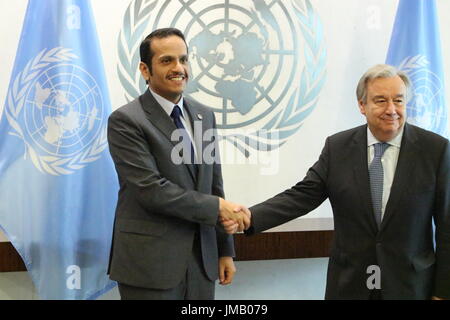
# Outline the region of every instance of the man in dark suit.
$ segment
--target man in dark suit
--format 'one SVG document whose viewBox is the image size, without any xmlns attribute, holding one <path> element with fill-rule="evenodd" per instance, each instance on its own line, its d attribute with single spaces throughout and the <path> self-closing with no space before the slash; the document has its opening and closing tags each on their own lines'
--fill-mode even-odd
<svg viewBox="0 0 450 320">
<path fill-rule="evenodd" d="M 118 281 L 121 299 L 214 299 L 215 280 L 219 277 L 221 284 L 231 284 L 235 271 L 233 238 L 217 225 L 219 220 L 234 221 L 242 227 L 250 222 L 242 212 L 236 214 L 233 210 L 236 206 L 224 200 L 224 195 L 220 163 L 203 158 L 203 152 L 212 142 L 214 147 L 208 155 L 217 160 L 218 156 L 217 142 L 202 141 L 202 133 L 208 130 L 215 130 L 214 113 L 204 106 L 182 95 L 189 77 L 188 50 L 183 34 L 177 29 L 169 28 L 153 31 L 142 43 L 140 49 L 141 57 L 140 70 L 150 89 L 137 99 L 113 112 L 109 119 L 108 138 L 111 153 L 119 178 L 120 188 L 115 220 L 109 270 L 111 279 Z M 202 132 L 198 133 L 192 128 L 200 128 Z"/>
<path fill-rule="evenodd" d="M 409 299 L 450 298 L 450 155 L 449 140 L 405 122 L 406 114 L 406 101 L 411 83 L 405 74 L 388 65 L 378 65 L 365 72 L 358 85 L 357 95 L 360 111 L 367 119 L 367 124 L 328 137 L 319 159 L 309 170 L 305 178 L 291 188 L 264 202 L 251 207 L 251 226 L 245 233 L 251 234 L 271 228 L 306 214 L 317 207 L 328 197 L 333 210 L 335 234 L 330 255 L 325 299 Z M 433 218 L 436 225 L 436 250 L 433 246 Z M 237 227 L 230 220 L 228 226 Z"/>
</svg>

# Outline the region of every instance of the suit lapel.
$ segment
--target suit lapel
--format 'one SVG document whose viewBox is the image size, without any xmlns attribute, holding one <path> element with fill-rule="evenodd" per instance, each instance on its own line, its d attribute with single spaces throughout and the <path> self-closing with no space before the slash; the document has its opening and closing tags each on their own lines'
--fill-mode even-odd
<svg viewBox="0 0 450 320">
<path fill-rule="evenodd" d="M 364 209 L 363 211 L 366 216 L 366 221 L 369 221 L 370 227 L 375 234 L 378 230 L 378 227 L 373 213 L 373 209 L 370 190 L 370 185 L 368 169 L 367 137 L 367 126 L 362 126 L 360 130 L 358 130 L 353 139 L 353 149 L 351 154 L 355 154 L 353 171 L 354 175 L 354 180 L 356 181 L 356 185 L 359 191 L 362 205 Z"/>
<path fill-rule="evenodd" d="M 172 120 L 163 109 L 152 95 L 148 89 L 143 95 L 139 98 L 144 111 L 146 114 L 148 119 L 155 127 L 159 129 L 174 146 L 179 143 L 171 140 L 171 136 L 176 127 Z"/>
<path fill-rule="evenodd" d="M 146 114 L 149 121 L 161 132 L 162 132 L 169 142 L 174 146 L 178 145 L 178 141 L 172 141 L 171 136 L 173 131 L 177 129 L 173 121 L 159 104 L 148 89 L 144 94 L 139 97 L 140 102 L 143 109 Z M 197 180 L 194 169 L 192 164 L 185 164 L 185 166 L 188 170 L 194 182 Z M 192 116 L 191 119 L 192 122 Z"/>
<path fill-rule="evenodd" d="M 418 159 L 418 153 L 421 151 L 416 147 L 415 142 L 417 138 L 412 127 L 405 123 L 405 126 L 401 144 L 399 156 L 389 197 L 380 229 L 383 229 L 396 211 L 399 200 L 409 185 L 409 180 L 416 164 L 416 161 L 412 161 L 412 159 Z"/>
</svg>

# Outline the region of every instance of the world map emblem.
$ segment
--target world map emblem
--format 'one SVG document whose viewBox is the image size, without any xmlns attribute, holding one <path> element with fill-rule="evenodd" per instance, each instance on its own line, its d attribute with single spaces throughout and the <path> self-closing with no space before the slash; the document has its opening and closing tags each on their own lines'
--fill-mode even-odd
<svg viewBox="0 0 450 320">
<path fill-rule="evenodd" d="M 106 123 L 103 116 L 105 111 L 101 92 L 95 80 L 89 73 L 74 62 L 78 57 L 69 49 L 59 47 L 53 49 L 41 51 L 34 59 L 30 60 L 24 69 L 15 76 L 14 84 L 8 93 L 5 115 L 14 131 L 10 133 L 22 139 L 26 147 L 26 154 L 40 171 L 53 175 L 65 175 L 73 173 L 100 158 L 100 153 L 107 147 L 106 128 Z"/>
<path fill-rule="evenodd" d="M 429 69 L 430 62 L 425 55 L 408 56 L 401 62 L 398 68 L 406 73 L 411 80 L 413 93 L 411 98 L 407 105 L 407 110 L 408 122 L 418 125 L 428 130 L 446 135 L 447 133 L 447 114 L 445 105 L 444 90 L 444 84 L 440 77 Z"/>
<path fill-rule="evenodd" d="M 185 94 L 210 107 L 215 113 L 221 138 L 231 143 L 248 157 L 251 149 L 269 151 L 279 147 L 297 132 L 317 105 L 326 77 L 326 49 L 321 21 L 309 0 L 276 1 L 262 0 L 195 1 L 133 0 L 127 9 L 118 41 L 118 73 L 127 101 L 133 100 L 146 90 L 146 85 L 139 73 L 139 44 L 145 36 L 155 29 L 171 26 L 182 30 L 187 40 L 191 70 L 191 78 Z"/>
</svg>

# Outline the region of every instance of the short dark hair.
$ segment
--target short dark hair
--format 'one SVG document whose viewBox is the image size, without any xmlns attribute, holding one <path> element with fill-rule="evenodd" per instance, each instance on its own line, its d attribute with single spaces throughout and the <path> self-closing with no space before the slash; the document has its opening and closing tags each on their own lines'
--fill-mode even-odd
<svg viewBox="0 0 450 320">
<path fill-rule="evenodd" d="M 179 29 L 173 28 L 162 28 L 155 30 L 151 33 L 141 42 L 140 49 L 140 57 L 141 61 L 147 65 L 149 69 L 150 74 L 152 74 L 152 60 L 154 53 L 151 47 L 151 42 L 154 37 L 160 39 L 169 37 L 174 35 L 179 37 L 183 40 L 186 45 L 186 48 L 188 48 L 184 35 Z"/>
</svg>

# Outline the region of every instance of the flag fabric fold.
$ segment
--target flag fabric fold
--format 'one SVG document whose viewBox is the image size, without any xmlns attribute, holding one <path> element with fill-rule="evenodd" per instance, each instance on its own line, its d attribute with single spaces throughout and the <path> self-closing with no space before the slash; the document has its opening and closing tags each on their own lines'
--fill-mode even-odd
<svg viewBox="0 0 450 320">
<path fill-rule="evenodd" d="M 89 1 L 85 0 L 29 0 L 15 62 L 0 123 L 0 226 L 23 259 L 41 299 L 94 299 L 116 285 L 107 276 L 110 247 L 118 185 L 115 170 L 107 149 L 106 127 L 111 107 L 95 25 Z"/>
<path fill-rule="evenodd" d="M 387 56 L 386 63 L 397 67 L 406 72 L 413 82 L 413 95 L 408 103 L 407 108 L 408 121 L 433 132 L 449 137 L 448 118 L 448 111 L 445 100 L 445 91 L 441 50 L 438 19 L 435 0 L 400 0 L 398 7 Z"/>
</svg>

